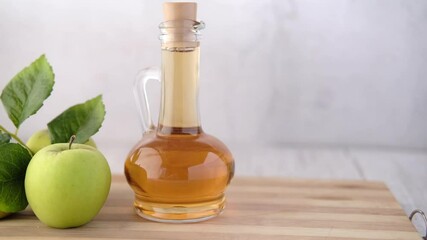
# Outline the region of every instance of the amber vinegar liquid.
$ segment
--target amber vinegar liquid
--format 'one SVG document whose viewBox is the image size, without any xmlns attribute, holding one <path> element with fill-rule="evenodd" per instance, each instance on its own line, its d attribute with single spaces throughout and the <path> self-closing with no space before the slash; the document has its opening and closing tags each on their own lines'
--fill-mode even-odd
<svg viewBox="0 0 427 240">
<path fill-rule="evenodd" d="M 139 215 L 145 218 L 157 221 L 172 222 L 190 222 L 204 220 L 218 215 L 224 207 L 225 202 L 224 191 L 234 174 L 234 161 L 231 154 L 225 145 L 217 139 L 203 132 L 200 124 L 197 104 L 199 61 L 199 46 L 194 47 L 177 47 L 171 48 L 163 47 L 162 52 L 162 96 L 158 127 L 153 131 L 146 133 L 136 146 L 130 152 L 125 164 L 125 171 L 126 177 L 135 194 L 134 205 Z"/>
</svg>

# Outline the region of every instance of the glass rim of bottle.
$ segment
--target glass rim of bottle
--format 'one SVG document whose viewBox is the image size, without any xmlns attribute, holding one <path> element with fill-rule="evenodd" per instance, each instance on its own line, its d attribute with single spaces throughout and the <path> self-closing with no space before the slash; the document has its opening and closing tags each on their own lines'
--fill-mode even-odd
<svg viewBox="0 0 427 240">
<path fill-rule="evenodd" d="M 174 41 L 174 39 L 180 39 L 186 41 L 197 41 L 201 35 L 200 30 L 205 29 L 205 23 L 202 21 L 197 21 L 186 19 L 181 20 L 172 20 L 163 22 L 159 24 L 160 34 L 159 39 L 166 41 Z"/>
</svg>

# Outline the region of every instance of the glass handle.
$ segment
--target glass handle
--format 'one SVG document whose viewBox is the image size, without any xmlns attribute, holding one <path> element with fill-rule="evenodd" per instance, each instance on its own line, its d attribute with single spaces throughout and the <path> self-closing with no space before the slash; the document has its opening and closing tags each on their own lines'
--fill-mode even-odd
<svg viewBox="0 0 427 240">
<path fill-rule="evenodd" d="M 137 76 L 134 84 L 133 91 L 135 99 L 136 104 L 139 111 L 141 125 L 144 132 L 145 133 L 153 131 L 156 127 L 153 122 L 151 115 L 146 86 L 149 80 L 155 80 L 161 82 L 160 74 L 160 70 L 156 67 L 149 67 L 151 68 L 146 68 L 140 71 Z"/>
</svg>

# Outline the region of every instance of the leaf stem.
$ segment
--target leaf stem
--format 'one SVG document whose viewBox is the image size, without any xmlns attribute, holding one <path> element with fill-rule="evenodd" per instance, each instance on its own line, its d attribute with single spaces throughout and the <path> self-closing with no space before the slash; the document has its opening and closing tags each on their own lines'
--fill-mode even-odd
<svg viewBox="0 0 427 240">
<path fill-rule="evenodd" d="M 31 153 L 32 156 L 33 154 L 32 152 L 26 145 L 16 134 L 18 131 L 18 128 L 15 132 L 15 134 L 13 133 L 12 133 L 6 129 L 1 125 L 0 126 L 0 130 L 8 134 L 15 140 L 24 147 Z"/>
</svg>

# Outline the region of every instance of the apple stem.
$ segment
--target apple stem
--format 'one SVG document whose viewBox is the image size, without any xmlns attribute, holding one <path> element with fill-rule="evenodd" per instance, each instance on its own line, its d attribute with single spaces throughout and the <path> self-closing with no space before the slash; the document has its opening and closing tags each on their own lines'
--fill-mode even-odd
<svg viewBox="0 0 427 240">
<path fill-rule="evenodd" d="M 70 150 L 72 145 L 76 138 L 76 135 L 72 135 L 69 142 L 69 150 Z"/>
</svg>

